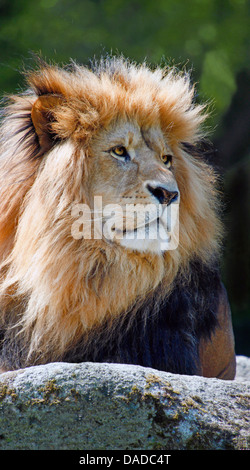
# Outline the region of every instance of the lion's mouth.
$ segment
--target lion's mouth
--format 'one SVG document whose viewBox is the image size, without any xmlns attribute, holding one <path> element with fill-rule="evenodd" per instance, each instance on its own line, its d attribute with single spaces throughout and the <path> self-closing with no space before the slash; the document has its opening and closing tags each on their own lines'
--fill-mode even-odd
<svg viewBox="0 0 250 470">
<path fill-rule="evenodd" d="M 149 221 L 144 224 L 141 224 L 136 227 L 133 229 L 125 229 L 123 230 L 123 234 L 130 233 L 137 233 L 139 230 L 144 228 L 146 232 L 149 231 L 150 227 L 153 225 L 157 225 L 158 228 L 160 223 L 160 219 L 158 216 L 157 218 Z"/>
<path fill-rule="evenodd" d="M 145 231 L 145 235 L 149 234 L 150 230 L 150 229 L 154 227 L 158 232 L 161 226 L 166 232 L 167 230 L 167 226 L 165 222 L 163 221 L 161 217 L 158 217 L 151 220 L 150 220 L 143 224 L 137 225 L 136 227 L 130 228 L 127 227 L 123 229 L 116 228 L 115 225 L 112 229 L 112 231 L 116 232 L 118 234 L 125 236 L 131 234 L 138 234 L 139 231 Z"/>
<path fill-rule="evenodd" d="M 108 233 L 104 232 L 104 236 L 118 243 L 127 248 L 130 248 L 141 251 L 151 251 L 156 252 L 176 249 L 179 241 L 179 213 L 178 211 L 179 205 L 174 204 L 169 208 L 165 208 L 161 211 L 144 211 L 138 212 L 134 216 L 132 211 L 128 213 L 128 216 L 114 218 L 111 226 L 110 224 Z"/>
</svg>

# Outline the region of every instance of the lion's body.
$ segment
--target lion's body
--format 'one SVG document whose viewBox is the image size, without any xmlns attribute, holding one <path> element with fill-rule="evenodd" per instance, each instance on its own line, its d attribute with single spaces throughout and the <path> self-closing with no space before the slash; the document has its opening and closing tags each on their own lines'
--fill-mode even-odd
<svg viewBox="0 0 250 470">
<path fill-rule="evenodd" d="M 6 109 L 2 127 L 2 139 L 0 161 L 0 253 L 1 269 L 0 298 L 2 340 L 1 359 L 3 370 L 54 361 L 109 361 L 134 363 L 179 373 L 219 376 L 229 363 L 232 370 L 222 376 L 231 379 L 234 374 L 234 352 L 230 313 L 217 268 L 222 229 L 218 214 L 218 198 L 213 171 L 198 153 L 190 154 L 186 149 L 195 148 L 202 136 L 200 126 L 204 118 L 201 107 L 193 104 L 193 91 L 186 76 L 172 72 L 151 71 L 145 66 L 137 67 L 120 60 L 107 61 L 93 71 L 74 66 L 70 71 L 46 66 L 31 74 L 28 81 L 33 91 L 12 98 Z M 71 205 L 87 204 L 92 215 L 94 197 L 98 194 L 105 206 L 129 201 L 133 204 L 142 200 L 147 204 L 157 200 L 158 205 L 163 195 L 179 201 L 179 244 L 175 249 L 164 251 L 158 239 L 131 241 L 131 213 L 126 220 L 126 230 L 123 230 L 123 216 L 116 216 L 114 237 L 111 241 L 102 236 L 81 239 L 71 235 L 76 220 Z M 207 358 L 214 357 L 208 345 L 224 342 L 217 339 L 218 333 L 225 342 L 226 355 L 217 349 L 211 366 Z M 157 234 L 159 227 L 149 211 L 150 225 Z M 174 165 L 164 166 L 170 153 Z M 125 148 L 127 157 L 122 160 L 119 155 Z M 163 215 L 156 220 L 164 227 Z M 137 236 L 142 228 L 137 220 Z"/>
</svg>

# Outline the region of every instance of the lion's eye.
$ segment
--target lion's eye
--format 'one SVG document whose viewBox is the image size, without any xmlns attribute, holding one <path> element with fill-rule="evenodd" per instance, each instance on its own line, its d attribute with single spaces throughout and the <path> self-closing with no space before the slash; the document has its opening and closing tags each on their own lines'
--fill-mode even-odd
<svg viewBox="0 0 250 470">
<path fill-rule="evenodd" d="M 125 147 L 123 146 L 119 146 L 112 148 L 110 152 L 112 156 L 114 156 L 116 158 L 122 158 L 126 160 L 130 159 L 129 155 Z"/>
<path fill-rule="evenodd" d="M 166 154 L 167 155 L 162 155 L 161 158 L 162 161 L 168 168 L 171 167 L 172 163 L 172 155 Z"/>
<path fill-rule="evenodd" d="M 116 148 L 112 149 L 114 153 L 118 156 L 125 156 L 127 152 L 126 151 L 125 147 L 114 147 Z"/>
</svg>

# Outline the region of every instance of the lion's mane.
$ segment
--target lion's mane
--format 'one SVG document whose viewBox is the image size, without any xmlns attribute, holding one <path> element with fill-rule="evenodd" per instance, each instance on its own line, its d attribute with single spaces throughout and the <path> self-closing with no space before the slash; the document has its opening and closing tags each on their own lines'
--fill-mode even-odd
<svg viewBox="0 0 250 470">
<path fill-rule="evenodd" d="M 180 330 L 187 323 L 196 329 L 189 317 L 185 317 L 186 305 L 179 305 L 180 299 L 176 292 L 177 285 L 180 292 L 197 289 L 199 276 L 191 266 L 198 266 L 202 274 L 205 265 L 211 272 L 219 251 L 222 230 L 218 210 L 216 179 L 214 172 L 202 154 L 199 143 L 204 137 L 202 125 L 206 116 L 204 107 L 194 103 L 194 88 L 187 73 L 181 73 L 171 68 L 150 70 L 146 64 L 138 66 L 121 58 L 103 60 L 89 68 L 72 64 L 68 67 L 60 68 L 54 65 L 42 64 L 27 75 L 28 90 L 22 94 L 9 97 L 3 112 L 1 131 L 0 177 L 0 259 L 1 263 L 0 301 L 2 340 L 2 361 L 6 369 L 58 360 L 70 359 L 88 358 L 100 360 L 127 360 L 123 355 L 100 353 L 119 329 L 120 345 L 123 333 L 136 323 L 135 334 L 138 340 L 142 326 L 155 316 L 163 304 L 175 299 L 176 308 L 182 311 Z M 73 222 L 71 211 L 72 203 L 88 201 L 88 163 L 91 156 L 90 147 L 92 137 L 116 119 L 125 116 L 134 119 L 142 126 L 150 127 L 158 123 L 174 150 L 176 158 L 176 177 L 181 196 L 180 211 L 180 240 L 178 248 L 161 255 L 135 252 L 107 243 L 103 240 L 76 240 L 71 237 L 70 228 Z M 185 332 L 186 343 L 193 340 L 189 329 Z M 150 366 L 149 360 L 140 361 Z M 95 353 L 91 356 L 91 347 Z"/>
</svg>

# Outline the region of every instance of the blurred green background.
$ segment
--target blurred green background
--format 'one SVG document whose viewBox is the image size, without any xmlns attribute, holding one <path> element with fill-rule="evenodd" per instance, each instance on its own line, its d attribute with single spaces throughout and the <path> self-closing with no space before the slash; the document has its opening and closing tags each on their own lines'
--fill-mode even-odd
<svg viewBox="0 0 250 470">
<path fill-rule="evenodd" d="M 71 57 L 81 63 L 87 63 L 90 58 L 109 53 L 118 53 L 137 61 L 147 60 L 151 64 L 172 64 L 192 70 L 193 81 L 197 82 L 198 100 L 209 101 L 212 114 L 209 121 L 210 138 L 218 148 L 218 166 L 223 176 L 225 199 L 225 223 L 227 232 L 222 262 L 223 279 L 227 289 L 232 309 L 237 354 L 250 355 L 250 327 L 249 272 L 250 220 L 249 216 L 250 198 L 250 147 L 249 143 L 250 113 L 250 92 L 249 88 L 250 66 L 249 57 L 250 3 L 246 0 L 58 0 L 0 0 L 0 94 L 19 91 L 24 85 L 20 70 L 33 66 L 32 52 L 41 54 L 43 58 L 60 64 L 69 62 Z"/>
</svg>

